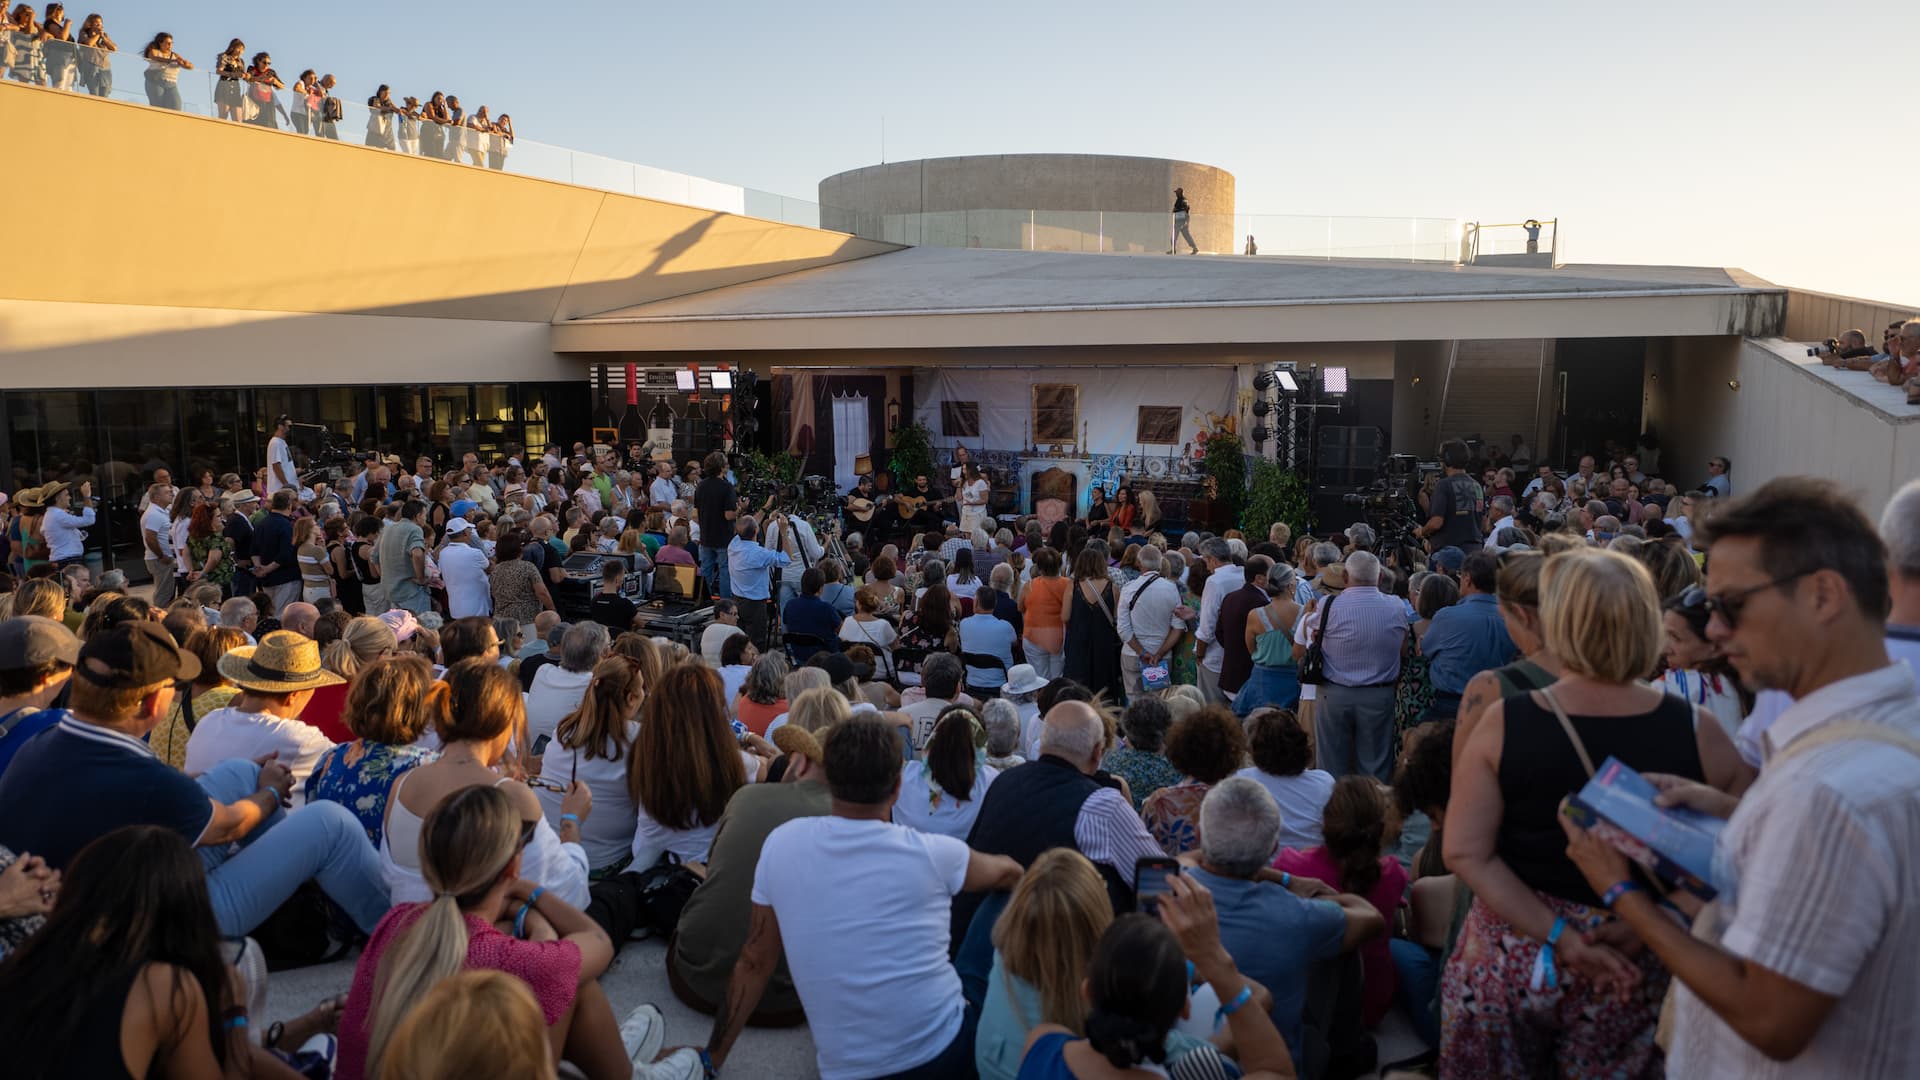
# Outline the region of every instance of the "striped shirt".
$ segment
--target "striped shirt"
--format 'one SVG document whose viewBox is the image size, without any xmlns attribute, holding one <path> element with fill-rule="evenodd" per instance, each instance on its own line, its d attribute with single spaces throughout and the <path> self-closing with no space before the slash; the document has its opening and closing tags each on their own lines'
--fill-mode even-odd
<svg viewBox="0 0 1920 1080">
<path fill-rule="evenodd" d="M 1762 738 L 1769 764 L 1741 801 L 1717 844 L 1715 859 L 1732 885 L 1701 916 L 1696 932 L 1736 955 L 1838 1001 L 1806 1049 L 1789 1062 L 1775 1062 L 1740 1037 L 1689 989 L 1676 981 L 1676 1038 L 1667 1064 L 1670 1076 L 1762 1079 L 1780 1077 L 1912 1077 L 1920 1074 L 1920 985 L 1910 968 L 1920 946 L 1920 815 L 1920 756 L 1876 740 L 1841 740 L 1781 759 L 1795 741 L 1833 723 L 1883 725 L 1910 738 L 1920 738 L 1920 698 L 1911 669 L 1897 662 L 1875 671 L 1836 682 L 1807 695 L 1781 714 Z"/>
<path fill-rule="evenodd" d="M 1111 867 L 1130 885 L 1134 882 L 1136 860 L 1143 857 L 1164 858 L 1165 854 L 1124 795 L 1112 788 L 1103 787 L 1090 795 L 1082 804 L 1075 822 L 1075 843 L 1079 850 L 1089 861 Z"/>
<path fill-rule="evenodd" d="M 1325 676 L 1329 682 L 1350 687 L 1361 687 L 1392 683 L 1398 679 L 1401 654 L 1408 627 L 1404 604 L 1398 598 L 1369 585 L 1354 585 L 1320 602 L 1333 604 L 1320 639 L 1323 652 Z M 1317 628 L 1319 613 L 1313 617 Z"/>
</svg>

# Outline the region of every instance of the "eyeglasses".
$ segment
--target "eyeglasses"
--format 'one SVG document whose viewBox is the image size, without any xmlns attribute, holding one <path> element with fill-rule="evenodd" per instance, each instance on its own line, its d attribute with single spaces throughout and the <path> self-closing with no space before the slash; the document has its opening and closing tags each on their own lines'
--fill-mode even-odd
<svg viewBox="0 0 1920 1080">
<path fill-rule="evenodd" d="M 1730 630 L 1737 629 L 1745 607 L 1753 596 L 1763 591 L 1793 582 L 1814 572 L 1816 568 L 1809 568 L 1747 588 L 1715 596 L 1707 595 L 1699 603 L 1707 612 L 1710 617 L 1717 613 Z M 1683 596 L 1684 604 L 1688 595 L 1695 591 L 1705 592 L 1698 586 L 1692 586 Z"/>
</svg>

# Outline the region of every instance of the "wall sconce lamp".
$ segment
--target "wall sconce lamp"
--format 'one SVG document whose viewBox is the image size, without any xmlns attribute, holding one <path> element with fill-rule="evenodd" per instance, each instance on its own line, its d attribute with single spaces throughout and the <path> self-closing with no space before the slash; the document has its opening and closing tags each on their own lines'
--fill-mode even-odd
<svg viewBox="0 0 1920 1080">
<path fill-rule="evenodd" d="M 898 398 L 888 400 L 886 407 L 886 430 L 889 435 L 899 432 L 902 422 L 902 406 Z"/>
<path fill-rule="evenodd" d="M 1728 380 L 1727 385 L 1730 390 L 1737 392 L 1741 389 L 1741 382 L 1738 378 Z"/>
</svg>

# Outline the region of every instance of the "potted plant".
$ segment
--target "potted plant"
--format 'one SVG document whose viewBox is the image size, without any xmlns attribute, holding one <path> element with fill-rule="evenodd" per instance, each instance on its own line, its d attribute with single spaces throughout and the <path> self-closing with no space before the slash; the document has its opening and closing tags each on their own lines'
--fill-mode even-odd
<svg viewBox="0 0 1920 1080">
<path fill-rule="evenodd" d="M 910 481 L 916 475 L 933 473 L 932 433 L 926 425 L 917 420 L 902 425 L 893 434 L 893 445 L 889 462 L 889 469 L 897 480 L 903 483 Z"/>
<path fill-rule="evenodd" d="M 1229 525 L 1239 522 L 1246 499 L 1246 468 L 1242 443 L 1238 435 L 1224 427 L 1205 433 L 1201 469 L 1210 482 L 1208 493 L 1210 503 L 1209 524 L 1222 523 Z"/>
<path fill-rule="evenodd" d="M 1300 474 L 1270 460 L 1260 460 L 1255 463 L 1250 480 L 1248 498 L 1240 517 L 1241 529 L 1248 538 L 1265 539 L 1273 522 L 1286 522 L 1295 537 L 1306 535 L 1311 526 L 1313 517 L 1307 486 Z"/>
</svg>

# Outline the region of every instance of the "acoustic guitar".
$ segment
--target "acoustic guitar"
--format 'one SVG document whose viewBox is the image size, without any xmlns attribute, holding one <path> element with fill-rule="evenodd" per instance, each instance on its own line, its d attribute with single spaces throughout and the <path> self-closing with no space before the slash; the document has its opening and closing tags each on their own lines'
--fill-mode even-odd
<svg viewBox="0 0 1920 1080">
<path fill-rule="evenodd" d="M 867 524 L 871 522 L 881 502 L 857 496 L 849 496 L 846 505 L 848 515 L 862 524 Z"/>
<path fill-rule="evenodd" d="M 908 519 L 916 516 L 926 509 L 952 503 L 953 499 L 919 495 L 899 494 L 892 497 L 897 508 L 897 512 L 902 519 Z"/>
</svg>

